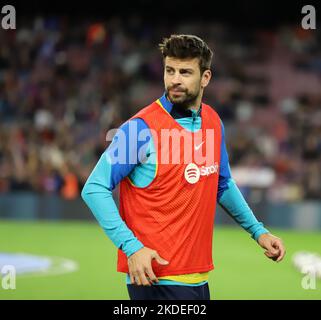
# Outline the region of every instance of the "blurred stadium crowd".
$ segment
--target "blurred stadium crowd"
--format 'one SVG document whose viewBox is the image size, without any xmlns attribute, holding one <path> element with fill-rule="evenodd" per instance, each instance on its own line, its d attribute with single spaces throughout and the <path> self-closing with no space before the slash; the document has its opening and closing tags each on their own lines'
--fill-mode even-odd
<svg viewBox="0 0 321 320">
<path fill-rule="evenodd" d="M 305 31 L 297 26 L 285 26 L 269 30 L 241 28 L 209 22 L 181 23 L 174 27 L 158 23 L 151 24 L 143 22 L 137 15 L 125 20 L 114 18 L 101 22 L 89 21 L 74 22 L 71 18 L 40 18 L 22 21 L 15 31 L 0 30 L 0 193 L 29 190 L 41 193 L 56 193 L 67 199 L 79 197 L 81 188 L 99 157 L 106 147 L 105 135 L 109 129 L 116 128 L 142 107 L 163 94 L 163 70 L 161 57 L 157 47 L 162 38 L 173 33 L 190 33 L 198 35 L 208 42 L 214 53 L 212 81 L 206 92 L 204 101 L 215 107 L 225 124 L 226 138 L 232 171 L 254 173 L 253 181 L 247 185 L 251 188 L 260 188 L 260 183 L 255 181 L 261 170 L 267 170 L 272 177 L 264 188 L 270 201 L 292 201 L 321 198 L 321 39 L 319 30 Z"/>
</svg>

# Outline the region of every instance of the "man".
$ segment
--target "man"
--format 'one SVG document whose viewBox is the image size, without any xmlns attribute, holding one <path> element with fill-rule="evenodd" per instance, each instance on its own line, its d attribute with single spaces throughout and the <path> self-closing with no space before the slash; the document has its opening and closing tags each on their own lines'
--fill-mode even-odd
<svg viewBox="0 0 321 320">
<path fill-rule="evenodd" d="M 212 52 L 203 40 L 193 35 L 173 35 L 169 38 L 164 39 L 160 46 L 164 61 L 164 77 L 165 93 L 161 98 L 141 110 L 119 128 L 111 143 L 98 162 L 83 188 L 82 196 L 108 236 L 118 248 L 118 271 L 127 273 L 127 288 L 131 299 L 182 299 L 209 300 L 208 273 L 214 268 L 212 260 L 212 239 L 216 201 L 258 242 L 265 251 L 266 256 L 276 261 L 281 261 L 286 253 L 281 240 L 273 235 L 257 220 L 231 177 L 224 137 L 224 129 L 223 124 L 214 109 L 202 102 L 203 91 L 211 79 L 211 69 Z M 120 205 L 118 210 L 112 197 L 112 190 L 120 182 Z M 172 145 L 167 141 L 171 139 Z"/>
</svg>

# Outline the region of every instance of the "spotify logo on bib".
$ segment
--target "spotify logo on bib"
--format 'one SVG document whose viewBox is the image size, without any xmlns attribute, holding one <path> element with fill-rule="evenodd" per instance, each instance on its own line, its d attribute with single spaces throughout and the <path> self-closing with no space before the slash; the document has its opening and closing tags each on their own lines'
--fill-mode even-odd
<svg viewBox="0 0 321 320">
<path fill-rule="evenodd" d="M 200 176 L 208 176 L 214 174 L 218 174 L 219 172 L 219 166 L 217 162 L 216 161 L 213 165 L 207 166 L 202 166 L 200 169 L 196 164 L 192 163 L 191 163 L 186 166 L 184 174 L 185 178 L 190 184 L 194 184 L 198 182 L 200 178 Z"/>
<path fill-rule="evenodd" d="M 191 163 L 186 166 L 184 175 L 186 180 L 191 184 L 193 184 L 199 181 L 200 175 L 200 171 L 197 165 L 193 163 Z"/>
</svg>

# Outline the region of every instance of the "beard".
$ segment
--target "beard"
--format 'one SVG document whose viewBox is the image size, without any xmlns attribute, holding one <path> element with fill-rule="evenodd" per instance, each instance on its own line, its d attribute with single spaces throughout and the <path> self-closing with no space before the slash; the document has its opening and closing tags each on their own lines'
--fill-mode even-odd
<svg viewBox="0 0 321 320">
<path fill-rule="evenodd" d="M 179 94 L 176 95 L 176 94 L 170 91 L 174 88 L 172 87 L 167 87 L 165 91 L 167 96 L 171 103 L 185 108 L 188 108 L 195 105 L 195 103 L 200 93 L 200 89 L 197 90 L 193 92 L 188 90 L 189 89 L 182 89 L 180 88 Z"/>
</svg>

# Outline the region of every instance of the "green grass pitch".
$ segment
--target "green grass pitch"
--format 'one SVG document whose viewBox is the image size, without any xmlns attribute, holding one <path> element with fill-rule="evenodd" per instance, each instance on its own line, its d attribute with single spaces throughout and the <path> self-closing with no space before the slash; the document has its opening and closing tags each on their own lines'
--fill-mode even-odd
<svg viewBox="0 0 321 320">
<path fill-rule="evenodd" d="M 17 276 L 15 290 L 5 290 L 0 286 L 0 300 L 5 299 L 128 299 L 125 281 L 125 275 L 116 272 L 116 261 L 117 253 L 116 249 L 97 224 L 92 222 L 18 222 L 0 220 L 0 252 L 15 252 L 49 256 L 59 256 L 75 260 L 79 265 L 79 271 L 58 275 L 40 275 Z M 275 263 L 264 256 L 263 251 L 250 237 L 245 231 L 238 227 L 215 227 L 213 253 L 215 268 L 210 274 L 211 299 L 321 299 L 321 280 L 316 281 L 316 289 L 306 290 L 302 288 L 301 283 L 303 277 L 292 265 L 291 258 L 294 253 L 302 250 L 321 253 L 321 233 L 312 233 L 281 230 L 270 230 L 275 234 L 283 238 L 287 248 L 287 254 L 285 260 L 280 263 Z"/>
</svg>

